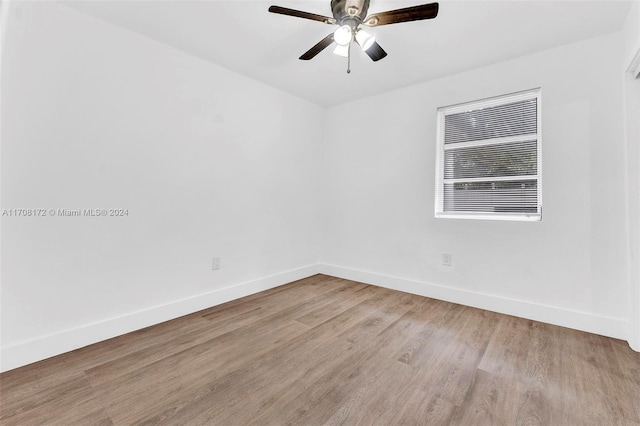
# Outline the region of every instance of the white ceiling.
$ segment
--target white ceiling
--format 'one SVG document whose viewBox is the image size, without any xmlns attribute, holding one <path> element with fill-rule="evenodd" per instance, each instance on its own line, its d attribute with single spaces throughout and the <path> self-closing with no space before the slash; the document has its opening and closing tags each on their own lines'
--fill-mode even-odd
<svg viewBox="0 0 640 426">
<path fill-rule="evenodd" d="M 333 55 L 330 47 L 310 61 L 299 61 L 298 57 L 335 28 L 318 22 L 268 13 L 268 6 L 273 4 L 330 16 L 330 0 L 190 1 L 83 1 L 64 2 L 76 9 L 151 38 L 323 106 L 330 106 L 557 46 L 615 31 L 622 27 L 630 6 L 627 1 L 538 1 L 482 1 L 441 0 L 437 19 L 377 27 L 369 30 L 389 55 L 375 64 L 363 52 L 355 51 L 352 60 L 352 74 L 346 74 L 346 59 Z M 370 13 L 430 2 L 418 0 L 371 0 Z"/>
</svg>

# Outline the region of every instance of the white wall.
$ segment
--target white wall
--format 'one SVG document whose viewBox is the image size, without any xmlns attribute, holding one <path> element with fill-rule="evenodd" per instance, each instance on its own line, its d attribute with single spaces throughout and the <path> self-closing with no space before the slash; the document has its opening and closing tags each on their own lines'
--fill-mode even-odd
<svg viewBox="0 0 640 426">
<path fill-rule="evenodd" d="M 2 217 L 2 370 L 19 365 L 315 273 L 317 226 L 317 150 L 323 134 L 317 118 L 324 109 L 151 40 L 87 16 L 72 9 L 47 2 L 13 2 L 4 46 L 2 70 L 2 209 L 31 208 L 127 208 L 129 217 Z M 211 271 L 212 256 L 222 256 L 222 270 Z"/>
<path fill-rule="evenodd" d="M 625 67 L 630 63 L 637 51 L 637 49 L 640 44 L 640 0 L 635 0 L 631 5 L 630 9 L 622 30 L 624 37 L 624 49 L 623 60 Z"/>
<path fill-rule="evenodd" d="M 625 44 L 625 52 L 621 72 L 624 76 L 624 86 L 626 101 L 626 121 L 627 177 L 629 241 L 629 282 L 630 286 L 629 309 L 629 343 L 635 350 L 640 351 L 640 79 L 634 79 L 632 74 L 628 73 L 629 66 L 640 52 L 640 1 L 634 1 L 623 29 Z"/>
<path fill-rule="evenodd" d="M 627 283 L 624 172 L 623 97 L 619 66 L 624 42 L 620 32 L 462 73 L 329 109 L 325 132 L 335 134 L 327 139 L 323 154 L 328 165 L 323 203 L 330 207 L 323 226 L 324 243 L 321 258 L 328 272 L 409 291 L 622 338 L 626 336 Z M 439 107 L 538 87 L 542 88 L 543 164 L 543 221 L 538 223 L 442 219 L 434 219 L 434 186 L 436 111 Z M 452 254 L 453 267 L 442 266 L 442 253 Z"/>
</svg>

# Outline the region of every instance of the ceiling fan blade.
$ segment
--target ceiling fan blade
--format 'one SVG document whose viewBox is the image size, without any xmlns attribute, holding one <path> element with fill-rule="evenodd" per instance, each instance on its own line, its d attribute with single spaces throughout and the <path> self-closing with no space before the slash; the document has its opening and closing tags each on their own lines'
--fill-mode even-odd
<svg viewBox="0 0 640 426">
<path fill-rule="evenodd" d="M 436 17 L 438 13 L 439 7 L 439 3 L 430 3 L 432 4 L 427 4 L 404 8 L 373 14 L 365 18 L 363 24 L 371 27 L 419 20 L 432 19 Z"/>
<path fill-rule="evenodd" d="M 387 54 L 377 42 L 374 42 L 368 49 L 364 51 L 374 62 L 378 61 L 382 59 L 387 56 Z"/>
<path fill-rule="evenodd" d="M 301 60 L 310 60 L 323 50 L 333 43 L 334 40 L 333 36 L 333 32 L 315 45 L 301 56 L 298 58 Z"/>
<path fill-rule="evenodd" d="M 328 24 L 335 24 L 336 20 L 333 18 L 311 13 L 273 5 L 269 7 L 268 11 L 272 13 L 280 14 L 285 15 L 307 19 L 322 22 Z"/>
</svg>

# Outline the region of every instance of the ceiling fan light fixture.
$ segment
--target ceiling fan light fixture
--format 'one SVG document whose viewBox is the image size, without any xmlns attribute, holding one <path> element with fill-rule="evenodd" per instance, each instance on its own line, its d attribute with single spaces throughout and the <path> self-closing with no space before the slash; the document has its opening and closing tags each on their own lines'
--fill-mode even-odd
<svg viewBox="0 0 640 426">
<path fill-rule="evenodd" d="M 352 38 L 352 31 L 349 25 L 342 25 L 335 30 L 334 35 L 334 41 L 340 46 L 347 46 L 351 42 Z"/>
<path fill-rule="evenodd" d="M 348 45 L 337 45 L 335 49 L 334 48 L 333 53 L 339 56 L 347 58 L 349 55 L 349 50 Z"/>
<path fill-rule="evenodd" d="M 375 42 L 375 36 L 366 32 L 362 29 L 358 29 L 355 35 L 356 42 L 359 44 L 363 51 L 367 51 Z"/>
</svg>

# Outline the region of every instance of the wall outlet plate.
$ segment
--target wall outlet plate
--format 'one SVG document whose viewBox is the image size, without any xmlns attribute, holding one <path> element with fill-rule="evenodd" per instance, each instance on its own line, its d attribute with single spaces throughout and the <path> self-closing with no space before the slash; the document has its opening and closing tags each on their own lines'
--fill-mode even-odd
<svg viewBox="0 0 640 426">
<path fill-rule="evenodd" d="M 445 266 L 451 266 L 452 264 L 452 258 L 451 254 L 442 254 L 442 264 Z"/>
<path fill-rule="evenodd" d="M 219 257 L 214 257 L 213 259 L 212 266 L 212 270 L 217 270 L 221 268 L 221 258 Z"/>
</svg>

